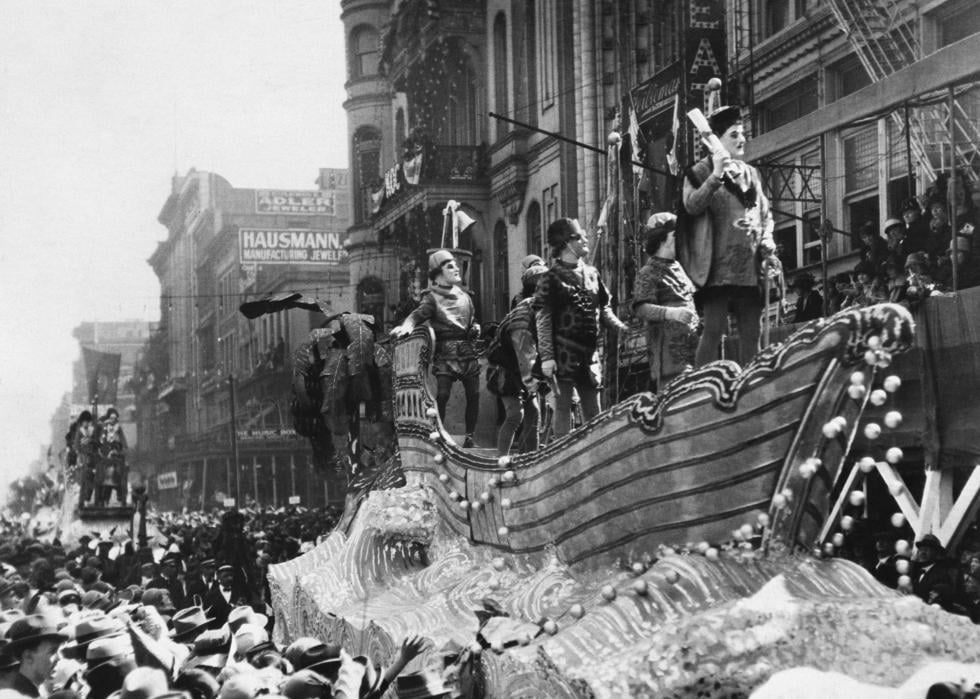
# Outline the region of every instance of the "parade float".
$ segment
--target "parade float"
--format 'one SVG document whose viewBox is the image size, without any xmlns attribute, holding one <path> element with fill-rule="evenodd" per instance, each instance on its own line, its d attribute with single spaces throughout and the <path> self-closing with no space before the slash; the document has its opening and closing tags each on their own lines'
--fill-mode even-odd
<svg viewBox="0 0 980 699">
<path fill-rule="evenodd" d="M 892 361 L 913 345 L 913 319 L 904 307 L 881 305 L 814 322 L 762 352 L 743 369 L 725 360 L 679 377 L 658 394 L 636 394 L 535 453 L 503 457 L 458 446 L 439 420 L 428 373 L 433 339 L 424 327 L 395 345 L 391 367 L 398 452 L 376 469 L 375 486 L 348 502 L 358 510 L 313 551 L 269 570 L 280 641 L 310 634 L 342 643 L 349 652 L 386 660 L 408 634 L 421 633 L 433 642 L 422 662 L 451 679 L 462 696 L 515 697 L 635 696 L 743 696 L 781 669 L 805 665 L 826 666 L 870 682 L 898 685 L 927 657 L 980 661 L 980 635 L 968 621 L 881 586 L 860 566 L 831 554 L 843 544 L 843 531 L 864 502 L 857 481 L 868 465 L 849 462 L 855 443 L 869 445 L 900 425 L 886 411 L 903 389 Z M 887 473 L 895 453 L 883 447 L 874 452 L 873 467 Z"/>
</svg>

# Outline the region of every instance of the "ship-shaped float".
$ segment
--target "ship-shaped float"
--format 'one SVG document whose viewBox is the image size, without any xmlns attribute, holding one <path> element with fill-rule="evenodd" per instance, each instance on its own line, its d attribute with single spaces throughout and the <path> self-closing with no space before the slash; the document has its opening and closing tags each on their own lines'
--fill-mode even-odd
<svg viewBox="0 0 980 699">
<path fill-rule="evenodd" d="M 394 413 L 403 487 L 369 492 L 353 520 L 305 555 L 269 568 L 278 639 L 315 635 L 385 663 L 405 636 L 419 632 L 434 641 L 425 662 L 448 657 L 480 677 L 475 695 L 460 669 L 461 696 L 510 697 L 626 696 L 636 691 L 649 696 L 734 674 L 717 665 L 756 669 L 742 677 L 744 689 L 754 687 L 767 676 L 760 668 L 774 652 L 760 640 L 774 624 L 787 624 L 787 635 L 805 619 L 834 628 L 848 618 L 848 601 L 886 616 L 898 597 L 856 565 L 841 559 L 818 560 L 810 553 L 835 535 L 852 483 L 851 446 L 864 446 L 880 432 L 874 397 L 899 385 L 891 358 L 913 346 L 913 317 L 904 307 L 886 304 L 843 312 L 804 326 L 782 342 L 764 349 L 744 369 L 723 360 L 678 377 L 659 393 L 634 395 L 536 452 L 500 458 L 488 451 L 458 447 L 439 419 L 429 376 L 434 337 L 423 327 L 396 343 L 392 355 Z M 781 593 L 810 606 L 775 620 L 757 611 L 776 602 L 747 603 L 755 595 L 770 595 L 774 579 Z M 907 619 L 935 624 L 930 614 L 945 614 L 916 601 Z M 896 658 L 921 654 L 923 648 L 898 639 L 888 652 Z M 814 662 L 809 641 L 794 645 L 786 635 L 783 648 L 799 649 L 798 663 Z M 692 650 L 715 657 L 690 663 L 679 655 Z M 956 638 L 970 639 L 973 628 L 965 618 Z M 735 633 L 756 638 L 745 642 L 725 636 L 735 623 Z M 508 618 L 493 631 L 488 616 Z"/>
</svg>

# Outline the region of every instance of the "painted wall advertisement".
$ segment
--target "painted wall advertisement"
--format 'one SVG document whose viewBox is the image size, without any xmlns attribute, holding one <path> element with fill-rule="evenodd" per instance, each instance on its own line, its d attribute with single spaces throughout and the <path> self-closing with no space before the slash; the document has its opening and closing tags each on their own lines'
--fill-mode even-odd
<svg viewBox="0 0 980 699">
<path fill-rule="evenodd" d="M 239 233 L 240 262 L 244 265 L 257 264 L 314 264 L 337 265 L 346 259 L 347 253 L 342 246 L 342 233 L 310 229 L 272 229 L 240 228 Z"/>
<path fill-rule="evenodd" d="M 163 490 L 176 488 L 178 484 L 178 479 L 176 471 L 170 471 L 161 473 L 156 476 L 157 484 L 158 489 Z"/>
<path fill-rule="evenodd" d="M 256 204 L 256 213 L 265 214 L 334 215 L 336 208 L 336 190 L 301 191 L 279 190 L 256 190 L 255 194 Z"/>
</svg>

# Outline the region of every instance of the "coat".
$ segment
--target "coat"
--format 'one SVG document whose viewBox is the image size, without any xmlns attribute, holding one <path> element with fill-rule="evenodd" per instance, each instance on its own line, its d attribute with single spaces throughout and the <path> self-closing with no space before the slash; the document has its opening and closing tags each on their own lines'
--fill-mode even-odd
<svg viewBox="0 0 980 699">
<path fill-rule="evenodd" d="M 632 305 L 634 312 L 640 305 L 649 304 L 654 306 L 655 319 L 647 322 L 646 329 L 650 376 L 659 391 L 667 381 L 693 366 L 698 341 L 697 322 L 694 300 L 694 285 L 678 261 L 651 257 L 639 271 L 634 284 Z M 691 326 L 665 319 L 665 311 L 671 308 L 688 308 L 695 315 Z"/>
</svg>

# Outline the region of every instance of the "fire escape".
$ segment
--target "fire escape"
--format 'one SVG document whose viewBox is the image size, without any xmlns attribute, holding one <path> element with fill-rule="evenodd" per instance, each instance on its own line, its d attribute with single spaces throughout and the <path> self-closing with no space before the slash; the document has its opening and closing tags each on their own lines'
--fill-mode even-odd
<svg viewBox="0 0 980 699">
<path fill-rule="evenodd" d="M 929 180 L 935 180 L 937 172 L 959 167 L 972 182 L 980 180 L 980 154 L 976 146 L 980 141 L 980 132 L 974 115 L 969 114 L 960 99 L 954 90 L 948 100 L 940 94 L 922 96 L 919 102 L 902 111 L 893 111 L 890 117 L 904 133 L 908 127 L 907 138 L 912 157 Z M 847 37 L 861 63 L 873 82 L 878 82 L 919 60 L 922 55 L 914 4 L 895 0 L 827 0 L 839 26 Z"/>
</svg>

